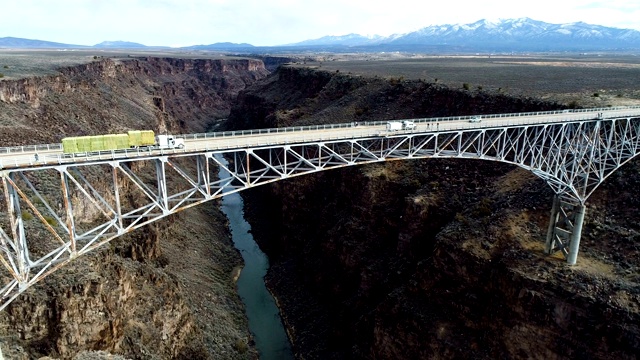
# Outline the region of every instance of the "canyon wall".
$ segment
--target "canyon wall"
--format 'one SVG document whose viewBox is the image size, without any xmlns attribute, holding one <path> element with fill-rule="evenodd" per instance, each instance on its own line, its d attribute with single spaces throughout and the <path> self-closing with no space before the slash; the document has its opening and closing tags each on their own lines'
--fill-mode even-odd
<svg viewBox="0 0 640 360">
<path fill-rule="evenodd" d="M 248 328 L 243 306 L 235 290 L 235 279 L 243 263 L 231 241 L 224 216 L 219 211 L 216 203 L 188 210 L 119 238 L 92 254 L 78 258 L 69 265 L 27 290 L 0 313 L 0 346 L 6 359 L 31 359 L 46 356 L 63 359 L 82 358 L 110 353 L 133 359 L 252 359 L 257 357 Z M 56 75 L 0 81 L 0 137 L 4 146 L 49 143 L 59 143 L 63 136 L 117 133 L 135 129 L 150 129 L 173 134 L 203 132 L 228 115 L 232 102 L 240 91 L 269 74 L 262 61 L 251 59 L 188 59 L 147 57 L 91 60 L 82 65 L 59 69 Z M 128 201 L 141 201 L 133 194 Z M 92 221 L 88 212 L 84 221 Z"/>
<path fill-rule="evenodd" d="M 638 321 L 640 304 L 638 227 L 632 214 L 640 209 L 634 187 L 640 178 L 638 161 L 632 162 L 609 179 L 590 200 L 578 266 L 568 267 L 562 258 L 542 253 L 553 193 L 545 183 L 528 172 L 506 164 L 474 160 L 440 159 L 393 162 L 338 169 L 283 181 L 244 192 L 248 216 L 255 237 L 272 262 L 267 281 L 279 302 L 298 357 L 307 359 L 522 358 L 558 359 L 579 358 L 634 358 L 640 348 Z M 458 90 L 423 81 L 360 77 L 305 68 L 287 67 L 240 93 L 227 125 L 234 129 L 441 116 L 550 110 L 562 108 L 561 104 L 474 90 Z"/>
<path fill-rule="evenodd" d="M 283 181 L 246 191 L 246 211 L 255 237 L 273 264 L 266 281 L 277 298 L 299 359 L 495 358 L 634 358 L 640 348 L 638 326 L 640 302 L 638 201 L 639 165 L 635 160 L 618 171 L 590 198 L 578 266 L 568 268 L 561 257 L 542 254 L 552 194 L 544 182 L 529 173 L 505 164 L 473 160 L 443 159 L 383 163 L 334 170 Z M 452 89 L 432 82 L 377 77 L 367 78 L 340 73 L 284 66 L 271 76 L 261 60 L 148 58 L 101 59 L 61 70 L 55 75 L 0 82 L 0 137 L 5 145 L 58 143 L 62 137 L 143 129 L 174 133 L 201 132 L 218 124 L 231 129 L 559 109 L 563 105 L 524 97 L 473 90 Z M 46 356 L 63 359 L 103 356 L 106 352 L 133 359 L 250 359 L 257 358 L 234 282 L 242 261 L 231 243 L 224 217 L 213 203 L 180 213 L 109 244 L 95 254 L 80 258 L 27 291 L 0 314 L 0 345 L 6 358 L 28 359 Z M 282 62 L 270 59 L 273 68 Z"/>
</svg>

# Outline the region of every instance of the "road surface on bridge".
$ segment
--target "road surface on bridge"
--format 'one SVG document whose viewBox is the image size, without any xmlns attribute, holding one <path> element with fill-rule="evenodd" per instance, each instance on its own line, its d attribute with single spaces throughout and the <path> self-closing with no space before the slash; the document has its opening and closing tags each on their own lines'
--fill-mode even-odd
<svg viewBox="0 0 640 360">
<path fill-rule="evenodd" d="M 383 121 L 179 135 L 185 139 L 185 148 L 166 150 L 132 149 L 100 152 L 96 154 L 63 154 L 61 144 L 37 145 L 0 148 L 0 173 L 3 183 L 4 229 L 0 229 L 0 259 L 6 272 L 1 277 L 8 281 L 2 290 L 1 310 L 27 288 L 76 257 L 87 253 L 117 237 L 177 212 L 233 192 L 292 177 L 337 167 L 390 159 L 412 159 L 416 153 L 441 157 L 468 154 L 522 166 L 541 178 L 553 189 L 554 197 L 545 247 L 545 253 L 563 252 L 572 266 L 576 262 L 587 198 L 611 173 L 640 153 L 640 107 L 628 107 L 510 114 L 481 115 L 482 120 L 469 116 L 411 119 L 417 128 L 391 132 Z M 233 155 L 234 163 L 226 179 L 213 180 L 210 171 L 214 153 Z M 120 188 L 137 192 L 148 202 L 122 202 Z M 59 175 L 60 183 L 29 175 L 41 170 L 49 171 L 46 175 Z M 83 210 L 85 206 L 96 213 L 95 221 L 87 222 Z M 157 166 L 129 166 L 130 162 L 152 162 Z M 23 219 L 23 211 L 40 221 L 28 222 Z M 46 229 L 50 235 L 42 237 L 42 229 Z M 75 206 L 77 200 L 87 205 Z"/>
<path fill-rule="evenodd" d="M 185 135 L 185 148 L 172 150 L 138 150 L 132 149 L 102 152 L 98 154 L 77 154 L 73 156 L 63 153 L 59 144 L 54 144 L 53 148 L 35 148 L 39 146 L 7 148 L 12 149 L 0 153 L 0 168 L 6 169 L 52 165 L 65 163 L 69 164 L 109 159 L 133 158 L 168 154 L 258 147 L 279 144 L 289 144 L 309 142 L 320 142 L 341 139 L 386 136 L 390 136 L 411 133 L 422 133 L 477 129 L 493 127 L 514 126 L 525 126 L 531 124 L 553 123 L 586 120 L 595 120 L 602 117 L 608 118 L 640 116 L 640 108 L 568 110 L 550 112 L 511 114 L 481 115 L 482 121 L 473 123 L 470 116 L 443 118 L 410 119 L 416 123 L 416 128 L 412 130 L 387 131 L 385 122 L 376 122 L 372 124 L 367 122 L 256 130 L 190 135 Z"/>
</svg>

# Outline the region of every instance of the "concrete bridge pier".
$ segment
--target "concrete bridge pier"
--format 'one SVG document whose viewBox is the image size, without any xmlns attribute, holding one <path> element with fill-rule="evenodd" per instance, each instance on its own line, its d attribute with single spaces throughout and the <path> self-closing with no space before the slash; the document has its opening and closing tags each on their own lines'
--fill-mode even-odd
<svg viewBox="0 0 640 360">
<path fill-rule="evenodd" d="M 560 195 L 554 195 L 549 225 L 545 246 L 545 253 L 550 254 L 560 251 L 564 254 L 568 265 L 576 265 L 583 223 L 586 209 L 583 203 L 565 199 Z"/>
</svg>

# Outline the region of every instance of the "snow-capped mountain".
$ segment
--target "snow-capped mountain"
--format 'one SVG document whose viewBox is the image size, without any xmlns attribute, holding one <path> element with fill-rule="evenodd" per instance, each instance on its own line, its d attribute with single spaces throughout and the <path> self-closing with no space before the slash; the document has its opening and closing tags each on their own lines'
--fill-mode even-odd
<svg viewBox="0 0 640 360">
<path fill-rule="evenodd" d="M 438 25 L 426 27 L 416 31 L 404 34 L 397 34 L 386 37 L 366 37 L 355 34 L 351 34 L 343 37 L 329 36 L 314 40 L 309 40 L 295 45 L 373 46 L 398 47 L 405 49 L 413 47 L 436 46 L 446 46 L 478 50 L 595 50 L 640 49 L 640 31 L 614 28 L 580 22 L 564 24 L 553 24 L 526 18 L 493 21 L 483 20 L 468 24 Z"/>
<path fill-rule="evenodd" d="M 561 47 L 588 46 L 603 46 L 615 48 L 633 45 L 640 46 L 640 31 L 620 29 L 588 24 L 581 22 L 565 24 L 551 24 L 526 18 L 501 20 L 496 22 L 481 20 L 471 24 L 430 26 L 396 38 L 390 42 L 397 44 L 454 44 L 459 45 L 504 44 L 518 45 L 522 46 Z"/>
</svg>

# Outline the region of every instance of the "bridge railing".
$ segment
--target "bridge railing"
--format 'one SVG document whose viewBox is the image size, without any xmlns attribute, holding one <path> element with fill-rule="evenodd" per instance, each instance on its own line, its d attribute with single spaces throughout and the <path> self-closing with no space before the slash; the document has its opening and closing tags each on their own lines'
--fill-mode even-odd
<svg viewBox="0 0 640 360">
<path fill-rule="evenodd" d="M 57 151 L 62 150 L 62 144 L 58 143 L 56 144 L 52 144 L 30 145 L 20 146 L 4 147 L 0 147 L 0 154 L 18 153 L 31 152 L 38 151 L 36 152 Z"/>
<path fill-rule="evenodd" d="M 37 156 L 31 153 L 20 154 L 20 149 L 29 147 L 14 147 L 15 156 L 5 159 L 0 159 L 0 169 L 9 168 L 58 165 L 109 160 L 118 160 L 136 157 L 153 156 L 184 153 L 198 151 L 222 151 L 249 146 L 250 147 L 271 146 L 282 144 L 282 140 L 276 140 L 272 137 L 256 137 L 253 141 L 250 135 L 291 132 L 292 136 L 287 139 L 287 143 L 303 143 L 308 142 L 342 140 L 355 137 L 403 136 L 409 133 L 429 131 L 436 131 L 443 132 L 496 127 L 529 125 L 536 126 L 541 124 L 562 121 L 584 121 L 593 119 L 593 113 L 589 114 L 584 113 L 571 115 L 560 119 L 551 119 L 543 117 L 536 121 L 522 117 L 513 117 L 500 121 L 473 123 L 465 120 L 452 126 L 443 121 L 439 126 L 431 118 L 421 122 L 417 119 L 413 119 L 418 125 L 415 130 L 387 131 L 382 126 L 377 129 L 365 126 L 357 127 L 352 123 L 322 126 L 290 127 L 289 128 L 195 134 L 191 135 L 193 139 L 214 138 L 220 139 L 204 146 L 190 147 L 186 149 L 161 149 L 157 150 L 133 149 L 126 149 L 76 154 L 67 154 L 55 153 L 51 154 L 41 153 Z M 348 128 L 352 131 L 329 133 L 318 140 L 318 134 L 299 130 L 308 130 L 324 128 Z M 365 125 L 385 125 L 385 121 L 361 123 Z M 57 143 L 52 146 L 41 145 L 42 149 L 55 149 Z M 452 117 L 463 120 L 471 117 Z"/>
<path fill-rule="evenodd" d="M 575 114 L 611 111 L 640 109 L 640 106 L 626 106 L 622 107 L 613 107 L 582 109 L 571 109 L 547 111 L 528 112 L 497 114 L 488 114 L 457 116 L 442 117 L 405 119 L 374 121 L 363 121 L 333 124 L 315 125 L 299 126 L 279 128 L 271 128 L 244 130 L 192 134 L 179 135 L 187 139 L 202 139 L 223 137 L 261 135 L 274 133 L 278 133 L 299 131 L 350 128 L 355 125 L 370 126 L 380 126 L 384 125 L 389 121 L 402 121 L 407 120 L 416 123 L 434 123 L 456 121 L 467 121 L 476 116 L 480 116 L 484 119 L 512 118 L 564 114 L 568 116 Z M 574 120 L 585 120 L 577 118 Z"/>
<path fill-rule="evenodd" d="M 563 114 L 563 118 L 549 119 L 540 122 L 575 121 L 582 121 L 592 119 L 593 113 L 631 110 L 639 110 L 640 106 L 616 107 L 528 112 L 523 113 L 493 114 L 480 115 L 484 119 L 493 119 L 508 118 L 508 121 L 497 121 L 474 123 L 468 122 L 471 118 L 478 115 L 468 116 L 451 116 L 445 117 L 392 120 L 397 121 L 409 120 L 414 122 L 419 127 L 415 131 L 426 130 L 457 130 L 473 128 L 481 128 L 501 126 L 517 126 L 525 124 L 525 120 L 517 121 L 525 117 Z M 128 149 L 87 154 L 47 154 L 47 151 L 58 152 L 62 150 L 62 144 L 46 144 L 42 145 L 17 146 L 0 148 L 0 154 L 16 154 L 9 159 L 0 159 L 0 168 L 37 166 L 109 159 L 118 159 L 148 155 L 156 155 L 180 153 L 185 150 L 156 150 L 152 153 L 148 151 L 137 149 Z M 270 146 L 276 144 L 272 142 L 254 142 L 248 141 L 247 137 L 268 134 L 294 132 L 301 133 L 310 130 L 352 128 L 351 132 L 324 137 L 323 141 L 349 138 L 355 136 L 379 136 L 383 133 L 379 130 L 358 131 L 359 126 L 384 126 L 388 120 L 319 125 L 297 126 L 290 127 L 218 132 L 178 135 L 186 139 L 207 139 L 241 137 L 237 142 L 231 141 L 220 142 L 213 147 L 207 146 L 203 148 L 189 148 L 189 151 L 214 150 L 222 150 L 240 146 L 244 143 L 251 142 L 250 146 Z M 456 125 L 455 129 L 445 124 L 453 121 L 461 121 L 465 123 Z M 313 139 L 302 136 L 297 136 L 294 141 L 312 141 Z M 616 114 L 616 116 L 638 116 L 637 111 L 633 115 L 623 114 Z M 37 157 L 32 154 L 20 156 L 20 153 L 31 153 L 38 152 Z M 435 129 L 435 124 L 442 125 Z M 403 131 L 396 134 L 407 133 Z"/>
</svg>

